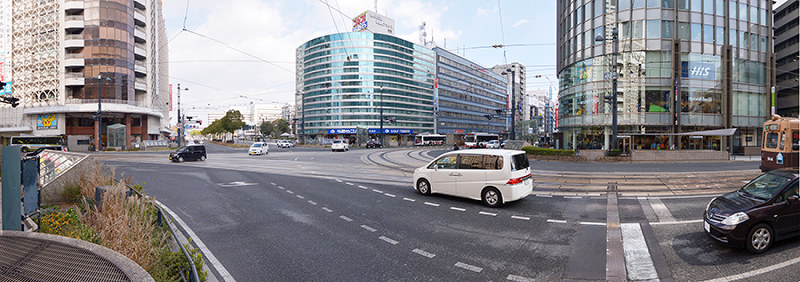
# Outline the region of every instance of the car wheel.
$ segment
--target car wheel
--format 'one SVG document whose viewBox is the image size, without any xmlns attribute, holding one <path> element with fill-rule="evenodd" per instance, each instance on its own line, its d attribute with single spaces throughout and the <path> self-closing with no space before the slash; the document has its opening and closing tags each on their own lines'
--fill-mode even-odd
<svg viewBox="0 0 800 282">
<path fill-rule="evenodd" d="M 774 239 L 773 232 L 771 228 L 767 225 L 762 223 L 763 224 L 758 224 L 752 228 L 748 234 L 745 244 L 748 251 L 755 253 L 762 253 L 766 251 L 771 246 Z"/>
<path fill-rule="evenodd" d="M 180 163 L 184 162 L 184 158 L 182 157 L 178 157 L 178 159 L 177 159 L 179 163 Z"/>
<path fill-rule="evenodd" d="M 501 193 L 495 188 L 493 187 L 489 187 L 484 189 L 482 193 L 481 198 L 484 203 L 485 204 L 490 207 L 497 207 L 501 205 L 502 203 L 502 197 Z"/>
<path fill-rule="evenodd" d="M 205 161 L 206 160 L 206 156 L 201 156 L 200 159 L 200 161 Z"/>
<path fill-rule="evenodd" d="M 417 183 L 417 191 L 421 194 L 426 195 L 430 195 L 431 193 L 431 189 L 430 184 L 427 180 L 423 179 L 420 179 Z"/>
</svg>

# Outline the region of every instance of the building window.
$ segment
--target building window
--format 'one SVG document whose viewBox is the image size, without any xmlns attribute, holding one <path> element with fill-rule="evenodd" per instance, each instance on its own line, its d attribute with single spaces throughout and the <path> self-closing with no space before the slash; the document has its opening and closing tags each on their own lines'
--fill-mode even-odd
<svg viewBox="0 0 800 282">
<path fill-rule="evenodd" d="M 694 88 L 689 88 L 687 92 L 682 91 L 682 112 L 697 113 L 706 113 L 717 114 L 721 113 L 720 90 L 716 89 Z"/>
<path fill-rule="evenodd" d="M 703 12 L 707 14 L 712 14 L 714 13 L 714 9 L 713 4 L 714 0 L 704 0 L 704 7 Z"/>
<path fill-rule="evenodd" d="M 716 33 L 715 44 L 721 45 L 724 44 L 724 27 L 718 26 L 716 28 Z"/>
<path fill-rule="evenodd" d="M 691 11 L 696 12 L 702 12 L 702 4 L 701 0 L 691 0 Z"/>
<path fill-rule="evenodd" d="M 690 27 L 689 23 L 685 22 L 679 22 L 678 25 L 678 38 L 682 40 L 690 40 Z"/>
<path fill-rule="evenodd" d="M 767 37 L 765 36 L 760 36 L 760 49 L 758 49 L 762 52 L 768 52 Z"/>
<path fill-rule="evenodd" d="M 605 13 L 605 9 L 604 4 L 605 4 L 605 0 L 595 0 L 594 3 L 594 16 L 596 17 L 604 14 Z"/>
<path fill-rule="evenodd" d="M 644 29 L 643 24 L 644 26 L 644 21 L 639 20 L 641 21 L 633 21 L 632 28 L 632 35 L 633 39 L 639 39 L 644 38 Z"/>
<path fill-rule="evenodd" d="M 692 23 L 691 26 L 691 40 L 694 41 L 698 41 L 698 42 L 702 40 L 701 33 L 702 35 L 701 29 L 701 25 L 697 23 Z"/>
<path fill-rule="evenodd" d="M 720 16 L 724 16 L 724 0 L 716 0 L 716 15 Z"/>
<path fill-rule="evenodd" d="M 734 29 L 730 29 L 729 32 L 729 44 L 733 46 L 734 47 L 738 47 L 738 41 L 737 37 L 738 31 Z"/>
<path fill-rule="evenodd" d="M 760 11 L 760 19 L 759 24 L 763 25 L 767 25 L 767 14 L 766 10 L 762 9 Z"/>
<path fill-rule="evenodd" d="M 714 41 L 714 31 L 713 26 L 709 25 L 704 25 L 703 38 L 703 42 L 706 43 L 713 43 Z"/>
<path fill-rule="evenodd" d="M 647 0 L 647 7 L 650 8 L 655 8 L 659 7 L 660 3 L 661 0 Z"/>
<path fill-rule="evenodd" d="M 672 39 L 674 35 L 673 31 L 674 29 L 674 21 L 666 21 L 666 20 L 661 22 L 661 38 L 668 39 Z"/>
<path fill-rule="evenodd" d="M 661 38 L 661 24 L 659 20 L 649 20 L 647 21 L 646 22 L 646 38 L 650 39 Z"/>
<path fill-rule="evenodd" d="M 630 23 L 628 22 L 623 22 L 619 25 L 620 27 L 619 28 L 620 38 L 623 39 L 630 39 Z"/>
<path fill-rule="evenodd" d="M 730 1 L 728 2 L 729 6 L 729 17 L 732 19 L 736 19 L 737 17 L 737 6 L 735 2 Z"/>
<path fill-rule="evenodd" d="M 739 6 L 739 20 L 745 21 L 748 19 L 747 12 L 748 14 L 748 9 L 746 4 L 744 3 L 740 3 Z"/>
<path fill-rule="evenodd" d="M 603 28 L 602 26 L 594 29 L 594 36 L 591 38 L 596 38 L 597 36 L 601 36 L 605 37 L 605 35 L 603 33 Z M 595 41 L 595 45 L 598 45 L 602 43 L 602 41 Z"/>
<path fill-rule="evenodd" d="M 618 0 L 618 10 L 623 10 L 630 9 L 631 0 Z"/>
<path fill-rule="evenodd" d="M 753 23 L 758 23 L 758 8 L 755 6 L 750 6 L 750 10 L 749 21 Z"/>
<path fill-rule="evenodd" d="M 673 1 L 675 0 L 662 0 L 662 7 L 665 8 L 674 8 L 674 4 Z"/>
<path fill-rule="evenodd" d="M 688 0 L 677 0 L 678 2 L 678 8 L 684 10 L 688 10 L 689 8 L 688 4 Z"/>
</svg>

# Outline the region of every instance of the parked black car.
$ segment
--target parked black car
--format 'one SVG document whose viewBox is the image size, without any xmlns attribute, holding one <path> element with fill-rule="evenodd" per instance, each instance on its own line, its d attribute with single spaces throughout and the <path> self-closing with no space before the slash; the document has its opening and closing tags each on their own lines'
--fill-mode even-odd
<svg viewBox="0 0 800 282">
<path fill-rule="evenodd" d="M 373 140 L 369 140 L 366 144 L 366 148 L 381 148 L 382 146 L 382 145 L 379 141 Z"/>
<path fill-rule="evenodd" d="M 175 162 L 182 162 L 186 160 L 196 160 L 205 161 L 207 157 L 206 149 L 204 145 L 191 145 L 183 147 L 178 149 L 174 152 L 170 153 L 169 159 Z"/>
<path fill-rule="evenodd" d="M 744 247 L 748 250 L 755 253 L 761 253 L 769 249 L 776 240 L 780 240 L 800 235 L 800 202 L 798 198 L 798 169 L 779 169 L 763 174 L 753 180 L 740 189 L 715 198 L 710 201 L 705 211 L 704 218 L 704 228 L 707 235 L 717 241 L 726 245 L 737 247 Z"/>
</svg>

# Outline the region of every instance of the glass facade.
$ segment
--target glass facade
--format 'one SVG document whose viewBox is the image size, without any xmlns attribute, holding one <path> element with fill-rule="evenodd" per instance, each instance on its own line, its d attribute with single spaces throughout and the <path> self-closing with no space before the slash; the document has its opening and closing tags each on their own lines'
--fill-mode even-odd
<svg viewBox="0 0 800 282">
<path fill-rule="evenodd" d="M 603 98 L 611 94 L 613 51 L 613 41 L 595 42 L 591 45 L 571 45 L 585 30 L 594 31 L 594 36 L 610 37 L 609 29 L 618 28 L 619 39 L 618 70 L 618 122 L 620 135 L 686 132 L 734 127 L 743 132 L 760 127 L 768 113 L 769 72 L 768 65 L 771 23 L 762 15 L 771 10 L 772 1 L 700 0 L 666 0 L 660 1 L 620 0 L 602 10 L 605 16 L 597 16 L 587 21 L 576 21 L 572 15 L 576 13 L 580 4 L 573 1 L 558 0 L 558 45 L 559 93 L 558 124 L 564 136 L 563 147 L 587 149 L 608 146 L 611 121 L 611 106 Z M 677 138 L 670 138 L 669 144 L 684 149 L 688 145 Z M 652 138 L 651 142 L 658 142 L 659 138 Z"/>
<path fill-rule="evenodd" d="M 105 78 L 111 78 L 113 82 L 107 81 L 102 82 L 101 91 L 104 99 L 125 100 L 134 100 L 134 18 L 133 14 L 134 10 L 133 1 L 115 0 L 85 0 L 84 18 L 85 28 L 82 34 L 85 46 L 82 51 L 85 62 L 84 74 L 85 80 L 85 87 L 73 93 L 73 98 L 82 99 L 97 99 L 98 81 L 97 76 L 101 75 Z"/>
<path fill-rule="evenodd" d="M 313 39 L 301 45 L 296 51 L 297 74 L 296 89 L 298 133 L 314 138 L 318 136 L 355 134 L 357 128 L 367 128 L 371 134 L 377 133 L 380 125 L 382 109 L 385 129 L 391 134 L 415 134 L 434 131 L 433 87 L 434 81 L 434 52 L 430 49 L 390 35 L 364 32 L 332 34 Z"/>
</svg>

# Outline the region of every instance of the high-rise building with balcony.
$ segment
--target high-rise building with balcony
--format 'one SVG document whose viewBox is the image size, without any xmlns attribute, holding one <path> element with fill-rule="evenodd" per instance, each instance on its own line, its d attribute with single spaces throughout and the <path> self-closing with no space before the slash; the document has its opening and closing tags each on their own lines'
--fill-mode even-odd
<svg viewBox="0 0 800 282">
<path fill-rule="evenodd" d="M 620 135 L 634 136 L 634 149 L 732 149 L 736 151 L 760 146 L 760 128 L 769 113 L 769 90 L 772 85 L 772 1 L 764 0 L 578 0 L 557 0 L 557 64 L 560 83 L 558 115 L 558 126 L 563 133 L 562 146 L 570 148 L 609 148 L 612 122 L 611 107 L 603 98 L 612 95 L 612 62 L 614 56 L 612 30 L 618 30 L 618 121 Z M 733 137 L 688 135 L 683 136 L 676 134 L 722 128 L 738 128 Z M 605 41 L 595 41 L 599 36 Z"/>
<path fill-rule="evenodd" d="M 64 135 L 85 141 L 76 150 L 88 148 L 87 142 L 99 129 L 101 139 L 106 140 L 106 127 L 115 124 L 126 125 L 127 146 L 133 142 L 158 138 L 160 133 L 168 124 L 169 115 L 168 56 L 167 41 L 160 0 L 3 0 L 10 3 L 13 22 L 11 26 L 13 91 L 12 95 L 20 99 L 20 105 L 15 108 L 5 105 L 0 106 L 0 136 L 6 137 L 18 135 Z M 102 120 L 95 119 L 98 109 L 98 94 L 102 101 Z"/>
<path fill-rule="evenodd" d="M 798 0 L 788 0 L 774 10 L 774 16 L 775 40 L 774 44 L 775 60 L 776 113 L 782 116 L 798 117 L 798 96 L 799 90 L 800 50 L 800 27 L 798 26 L 800 14 L 798 10 Z"/>
</svg>

